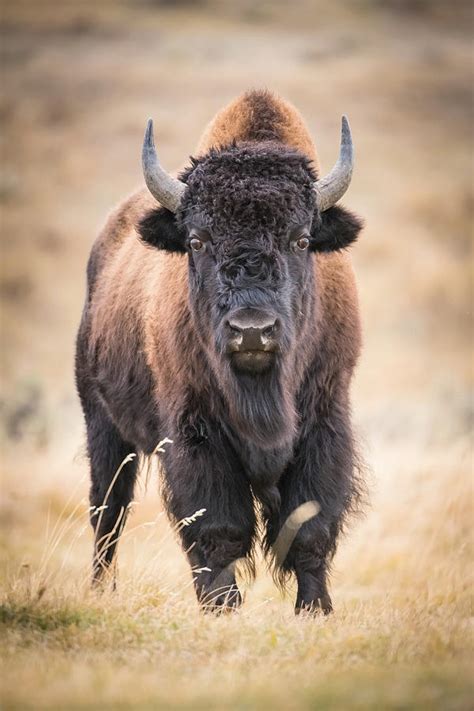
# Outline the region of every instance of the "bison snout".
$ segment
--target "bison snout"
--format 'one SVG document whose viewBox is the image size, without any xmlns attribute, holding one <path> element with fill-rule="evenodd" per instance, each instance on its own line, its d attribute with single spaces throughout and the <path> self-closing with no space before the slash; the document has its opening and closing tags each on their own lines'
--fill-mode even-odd
<svg viewBox="0 0 474 711">
<path fill-rule="evenodd" d="M 278 346 L 278 335 L 280 327 L 279 321 L 274 315 L 270 315 L 254 309 L 241 309 L 230 316 L 226 323 L 228 340 L 228 352 L 232 353 L 257 351 L 272 352 L 276 351 Z"/>
</svg>

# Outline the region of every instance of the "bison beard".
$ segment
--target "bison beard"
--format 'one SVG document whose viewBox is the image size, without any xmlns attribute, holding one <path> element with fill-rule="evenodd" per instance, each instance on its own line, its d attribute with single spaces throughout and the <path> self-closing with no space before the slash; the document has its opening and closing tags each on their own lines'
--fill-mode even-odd
<svg viewBox="0 0 474 711">
<path fill-rule="evenodd" d="M 287 463 L 290 459 L 297 428 L 297 420 L 293 397 L 285 383 L 282 368 L 276 367 L 257 377 L 242 375 L 237 377 L 226 368 L 227 377 L 225 390 L 233 432 L 228 429 L 228 435 L 231 440 L 238 443 L 237 447 L 246 463 L 247 474 L 254 494 L 261 503 L 265 517 L 269 518 L 277 514 L 280 506 L 280 496 L 277 485 Z"/>
<path fill-rule="evenodd" d="M 261 503 L 264 551 L 271 557 L 273 546 L 292 513 L 307 502 L 317 502 L 318 514 L 298 529 L 276 574 L 281 583 L 292 573 L 299 584 L 295 609 L 328 612 L 333 608 L 327 587 L 328 569 L 347 516 L 357 508 L 362 488 L 358 477 L 350 419 L 349 385 L 361 346 L 356 291 L 349 259 L 340 252 L 355 241 L 362 225 L 356 217 L 335 204 L 347 188 L 352 170 L 352 150 L 348 125 L 344 122 L 339 162 L 327 176 L 317 180 L 315 148 L 295 108 L 267 92 L 249 92 L 218 114 L 207 133 L 199 154 L 179 180 L 167 175 L 158 163 L 148 126 L 143 154 L 145 179 L 150 190 L 164 207 L 158 207 L 143 190 L 123 204 L 110 219 L 93 248 L 88 267 L 88 292 L 77 342 L 76 379 L 86 422 L 91 474 L 91 522 L 95 530 L 94 581 L 99 582 L 110 567 L 133 493 L 137 472 L 137 459 L 123 461 L 130 452 L 152 453 L 159 439 L 171 438 L 163 453 L 164 503 L 171 518 L 177 523 L 202 508 L 206 513 L 179 529 L 182 545 L 195 572 L 196 595 L 205 608 L 223 611 L 237 607 L 242 602 L 235 578 L 235 561 L 245 560 L 251 572 L 258 526 L 256 500 Z M 267 367 L 242 369 L 229 350 L 230 317 L 260 310 L 265 318 L 278 318 L 278 340 Z M 192 230 L 199 230 L 198 252 L 191 251 Z M 253 346 L 242 345 L 239 354 L 252 359 Z M 258 323 L 246 330 L 254 338 Z"/>
<path fill-rule="evenodd" d="M 293 443 L 296 430 L 296 416 L 292 394 L 288 390 L 286 384 L 282 366 L 275 365 L 265 372 L 256 376 L 241 373 L 236 375 L 228 364 L 225 364 L 220 373 L 224 395 L 229 411 L 229 420 L 233 422 L 233 427 L 243 440 L 249 440 L 264 450 L 271 449 L 277 446 L 283 447 Z"/>
</svg>

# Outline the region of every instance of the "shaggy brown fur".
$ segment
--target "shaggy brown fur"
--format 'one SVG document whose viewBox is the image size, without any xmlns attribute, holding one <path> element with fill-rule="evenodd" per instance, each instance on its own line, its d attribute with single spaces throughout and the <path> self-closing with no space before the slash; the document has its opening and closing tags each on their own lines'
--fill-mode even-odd
<svg viewBox="0 0 474 711">
<path fill-rule="evenodd" d="M 182 539 L 192 565 L 212 567 L 212 573 L 201 573 L 196 583 L 199 599 L 212 595 L 216 605 L 236 605 L 240 599 L 231 569 L 234 559 L 251 555 L 255 532 L 254 495 L 263 501 L 269 550 L 288 514 L 302 502 L 315 497 L 321 505 L 321 515 L 303 526 L 283 566 L 283 573 L 295 571 L 299 587 L 297 608 L 321 606 L 325 613 L 332 608 L 326 585 L 327 566 L 335 548 L 337 536 L 358 495 L 349 412 L 348 387 L 361 345 L 356 289 L 349 255 L 344 251 L 316 252 L 308 258 L 313 262 L 312 288 L 307 300 L 309 319 L 300 327 L 306 338 L 293 352 L 290 381 L 285 394 L 296 414 L 288 440 L 262 449 L 221 424 L 227 410 L 192 325 L 187 256 L 152 248 L 137 238 L 137 227 L 158 205 L 145 188 L 123 202 L 110 217 L 93 247 L 88 268 L 88 295 L 78 340 L 76 367 L 78 386 L 87 423 L 92 477 L 91 504 L 98 507 L 122 458 L 132 450 L 151 454 L 160 439 L 168 435 L 175 442 L 165 457 L 165 502 L 175 520 L 205 506 L 211 516 L 186 530 Z M 223 146 L 269 142 L 296 149 L 318 167 L 317 151 L 299 114 L 290 104 L 268 92 L 249 92 L 219 112 L 206 129 L 196 151 L 198 159 Z M 112 560 L 115 544 L 101 552 L 100 539 L 108 538 L 119 516 L 118 534 L 125 521 L 126 507 L 133 493 L 135 470 L 133 462 L 127 464 L 112 492 L 105 515 L 92 517 L 96 530 L 95 578 Z M 345 212 L 335 214 L 343 226 L 351 222 Z M 226 596 L 220 595 L 219 586 L 226 586 Z"/>
</svg>

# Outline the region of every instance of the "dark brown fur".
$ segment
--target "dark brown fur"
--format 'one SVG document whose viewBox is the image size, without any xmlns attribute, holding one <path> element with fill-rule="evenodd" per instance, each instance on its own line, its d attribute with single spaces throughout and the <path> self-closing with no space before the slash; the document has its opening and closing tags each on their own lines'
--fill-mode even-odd
<svg viewBox="0 0 474 711">
<path fill-rule="evenodd" d="M 157 206 L 145 188 L 129 198 L 112 214 L 93 247 L 88 269 L 88 295 L 79 334 L 76 365 L 78 386 L 87 422 L 92 477 L 91 504 L 99 507 L 113 475 L 126 453 L 139 451 L 150 455 L 162 437 L 173 439 L 164 456 L 166 506 L 175 521 L 205 507 L 206 515 L 182 531 L 182 540 L 192 566 L 208 566 L 213 572 L 197 575 L 196 588 L 201 599 L 213 598 L 217 605 L 232 606 L 240 601 L 231 566 L 236 559 L 251 556 L 256 531 L 254 496 L 263 501 L 268 551 L 290 512 L 306 500 L 317 499 L 322 513 L 302 527 L 283 565 L 281 575 L 295 572 L 299 587 L 297 608 L 320 606 L 326 612 L 332 608 L 326 585 L 327 569 L 345 518 L 357 503 L 359 488 L 350 423 L 349 384 L 359 353 L 361 341 L 356 288 L 349 255 L 345 251 L 315 252 L 312 256 L 314 289 L 305 296 L 310 320 L 302 321 L 283 395 L 294 418 L 290 438 L 263 449 L 222 423 L 228 415 L 228 403 L 220 392 L 194 329 L 189 306 L 188 257 L 149 247 L 137 238 L 136 226 Z M 204 157 L 211 149 L 242 142 L 272 141 L 298 150 L 318 168 L 316 149 L 299 114 L 291 105 L 267 92 L 249 92 L 218 113 L 204 133 L 195 155 Z M 98 528 L 98 516 L 93 516 L 97 540 L 109 534 L 123 509 L 118 527 L 123 527 L 137 469 L 133 462 L 126 465 L 108 500 L 108 508 Z M 96 545 L 95 578 L 112 561 L 115 544 L 102 554 Z M 350 217 L 336 215 L 343 229 Z"/>
</svg>

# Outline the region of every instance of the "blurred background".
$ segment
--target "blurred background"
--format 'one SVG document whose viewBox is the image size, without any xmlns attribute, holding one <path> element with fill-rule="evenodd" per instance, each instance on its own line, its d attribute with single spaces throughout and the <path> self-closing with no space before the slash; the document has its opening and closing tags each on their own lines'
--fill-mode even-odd
<svg viewBox="0 0 474 711">
<path fill-rule="evenodd" d="M 62 0 L 3 0 L 0 200 L 3 243 L 1 272 L 2 374 L 1 402 L 3 559 L 9 569 L 39 554 L 47 516 L 59 516 L 69 498 L 80 502 L 88 493 L 83 423 L 73 380 L 74 341 L 84 298 L 86 260 L 94 238 L 112 207 L 141 183 L 140 151 L 146 117 L 154 117 L 157 146 L 164 166 L 171 170 L 188 160 L 208 119 L 224 104 L 249 87 L 268 87 L 293 102 L 303 115 L 317 144 L 323 172 L 332 166 L 337 154 L 341 113 L 349 115 L 356 148 L 356 172 L 344 203 L 365 218 L 366 228 L 352 252 L 359 286 L 365 345 L 353 389 L 354 416 L 370 474 L 372 508 L 347 539 L 337 556 L 334 583 L 336 601 L 387 591 L 398 574 L 424 581 L 435 568 L 442 577 L 459 569 L 456 585 L 465 590 L 465 548 L 471 519 L 472 423 L 472 261 L 473 95 L 472 3 L 464 0 L 309 0 L 254 2 L 247 0 Z M 136 494 L 142 502 L 134 519 L 140 522 L 160 510 L 155 477 Z M 172 538 L 162 547 L 165 569 L 187 575 L 183 558 Z M 67 569 L 86 575 L 92 538 L 87 531 Z M 272 589 L 270 579 L 257 580 L 254 596 Z M 122 552 L 125 561 L 135 556 L 128 542 Z M 163 518 L 159 535 L 166 535 L 167 525 Z"/>
</svg>

